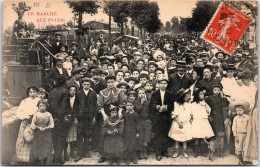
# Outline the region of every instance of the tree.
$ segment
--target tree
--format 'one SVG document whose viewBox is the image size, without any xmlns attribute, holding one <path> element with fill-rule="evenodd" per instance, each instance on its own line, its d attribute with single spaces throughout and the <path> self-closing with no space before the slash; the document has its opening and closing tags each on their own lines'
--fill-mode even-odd
<svg viewBox="0 0 260 167">
<path fill-rule="evenodd" d="M 153 33 L 160 29 L 161 23 L 160 19 L 159 18 L 159 8 L 157 3 L 155 2 L 150 2 L 146 0 L 144 1 L 116 1 L 118 2 L 112 1 L 105 1 L 104 13 L 105 13 L 113 18 L 113 21 L 117 23 L 121 29 L 121 35 L 123 35 L 123 26 L 128 20 L 128 16 L 129 18 L 130 16 L 132 25 L 135 24 L 140 30 L 142 32 L 143 28 L 147 31 Z M 141 34 L 142 37 L 142 33 Z"/>
<path fill-rule="evenodd" d="M 145 26 L 145 29 L 150 33 L 156 33 L 160 28 L 162 24 L 160 19 L 157 17 L 156 16 L 153 20 L 152 18 L 148 20 Z"/>
<path fill-rule="evenodd" d="M 129 15 L 131 19 L 132 29 L 132 36 L 134 31 L 134 26 L 132 25 L 136 25 L 141 31 L 141 33 L 145 22 L 146 21 L 146 17 L 148 14 L 149 1 L 145 0 L 147 1 L 132 1 L 130 4 L 130 15 Z M 142 32 L 141 34 L 142 37 Z"/>
<path fill-rule="evenodd" d="M 71 27 L 72 29 L 73 25 L 73 21 L 71 19 L 68 23 L 67 21 L 67 27 Z"/>
<path fill-rule="evenodd" d="M 196 7 L 195 7 L 192 12 L 192 16 L 190 21 L 191 21 L 188 29 L 191 31 L 200 32 L 204 30 L 209 23 L 209 22 L 213 16 L 217 9 L 219 4 L 219 2 L 209 1 L 199 1 L 196 3 Z"/>
<path fill-rule="evenodd" d="M 179 33 L 180 31 L 180 27 L 181 27 L 178 17 L 174 17 L 171 19 L 172 27 L 172 31 L 175 33 Z"/>
<path fill-rule="evenodd" d="M 111 48 L 111 24 L 112 10 L 113 7 L 115 2 L 111 1 L 105 1 L 103 12 L 109 16 L 109 45 Z"/>
<path fill-rule="evenodd" d="M 73 1 L 67 0 L 66 2 L 72 10 L 72 11 L 77 18 L 78 28 L 79 32 L 82 32 L 82 17 L 84 13 L 94 15 L 98 12 L 98 8 L 100 8 L 100 6 L 98 2 L 96 1 Z M 81 34 L 82 33 L 79 33 L 79 38 Z"/>
<path fill-rule="evenodd" d="M 186 18 L 180 17 L 180 32 L 187 32 L 187 24 L 189 23 L 187 23 L 190 18 Z"/>
<path fill-rule="evenodd" d="M 128 20 L 127 17 L 129 16 L 130 6 L 130 2 L 124 1 L 116 1 L 118 2 L 112 1 L 105 1 L 104 14 L 105 12 L 108 16 L 112 17 L 114 22 L 117 23 L 121 30 L 120 29 L 120 33 L 121 37 L 124 33 L 123 34 L 124 28 L 124 22 L 125 24 Z"/>
<path fill-rule="evenodd" d="M 157 3 L 158 2 L 149 2 L 147 8 L 147 13 L 145 19 L 146 17 L 144 24 L 144 28 L 145 28 L 147 32 L 152 33 L 156 33 L 160 28 L 162 23 L 160 19 L 159 18 L 159 7 Z"/>
<path fill-rule="evenodd" d="M 171 23 L 168 21 L 167 21 L 165 26 L 165 30 L 166 32 L 170 32 L 171 30 Z"/>
<path fill-rule="evenodd" d="M 165 28 L 164 24 L 161 24 L 159 31 L 161 33 L 165 32 Z"/>
<path fill-rule="evenodd" d="M 33 22 L 29 22 L 31 23 L 28 23 L 28 29 L 32 31 L 35 29 L 35 24 Z"/>
</svg>

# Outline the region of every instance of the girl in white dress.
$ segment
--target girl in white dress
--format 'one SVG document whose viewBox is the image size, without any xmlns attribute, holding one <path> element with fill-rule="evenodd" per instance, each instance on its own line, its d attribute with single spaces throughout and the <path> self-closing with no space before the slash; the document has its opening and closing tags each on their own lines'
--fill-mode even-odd
<svg viewBox="0 0 260 167">
<path fill-rule="evenodd" d="M 209 138 L 214 136 L 214 133 L 208 119 L 209 114 L 210 116 L 211 109 L 204 99 L 204 93 L 203 89 L 200 89 L 195 92 L 194 97 L 193 103 L 191 104 L 192 112 L 192 121 L 191 130 L 192 136 L 195 140 L 195 155 L 193 156 L 197 157 L 198 156 L 200 152 L 199 148 L 201 148 L 201 153 L 205 156 L 207 156 L 208 150 L 205 143 L 203 143 L 204 138 Z M 199 147 L 199 143 L 201 144 Z"/>
<path fill-rule="evenodd" d="M 187 151 L 187 141 L 191 140 L 192 139 L 191 128 L 191 104 L 189 101 L 191 96 L 189 90 L 180 89 L 177 94 L 178 94 L 178 98 L 176 102 L 174 104 L 174 111 L 172 111 L 172 118 L 173 120 L 168 136 L 176 141 L 176 145 L 175 146 L 176 151 L 173 156 L 173 158 L 175 158 L 179 156 L 179 142 L 183 142 L 183 155 L 185 158 L 189 158 Z"/>
</svg>

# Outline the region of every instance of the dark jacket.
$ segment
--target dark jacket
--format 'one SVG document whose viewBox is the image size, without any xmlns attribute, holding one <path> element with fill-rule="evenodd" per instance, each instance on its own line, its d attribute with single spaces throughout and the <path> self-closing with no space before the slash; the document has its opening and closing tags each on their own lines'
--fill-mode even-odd
<svg viewBox="0 0 260 167">
<path fill-rule="evenodd" d="M 60 51 L 60 50 L 63 45 L 63 44 L 61 41 L 58 46 L 55 41 L 52 45 L 51 52 L 52 50 L 52 54 L 54 54 L 54 55 L 61 52 Z"/>
<path fill-rule="evenodd" d="M 50 87 L 53 88 L 57 85 L 54 84 L 54 80 L 57 84 L 57 78 L 61 75 L 58 70 L 57 67 L 53 67 L 49 72 L 47 76 L 46 80 Z M 66 69 L 62 68 L 63 74 L 64 75 L 68 78 L 69 77 Z"/>
<path fill-rule="evenodd" d="M 211 108 L 211 112 L 209 117 L 211 117 L 210 122 L 210 123 L 215 134 L 216 134 L 219 132 L 224 132 L 224 121 L 227 115 L 227 110 L 225 109 L 229 106 L 229 102 L 226 98 L 222 98 L 219 94 L 218 96 L 210 95 L 205 100 L 210 107 Z"/>
<path fill-rule="evenodd" d="M 197 88 L 206 87 L 207 89 L 206 94 L 205 92 L 205 96 L 208 96 L 213 94 L 213 88 L 215 84 L 222 85 L 219 80 L 211 78 L 210 80 L 204 79 L 201 80 L 196 83 L 195 87 Z"/>
<path fill-rule="evenodd" d="M 79 112 L 77 116 L 77 117 L 80 121 L 81 117 L 82 119 L 83 113 L 85 114 L 88 114 L 91 118 L 92 120 L 94 116 L 95 118 L 97 114 L 97 96 L 95 92 L 93 90 L 89 89 L 89 91 L 87 95 L 87 97 L 85 94 L 83 90 L 80 90 L 78 94 L 79 94 L 80 102 Z"/>
<path fill-rule="evenodd" d="M 82 87 L 81 84 L 81 78 L 79 81 L 80 85 L 78 85 L 75 81 L 73 76 L 72 78 L 68 80 L 67 84 L 68 86 L 71 85 L 76 85 L 77 87 L 78 92 Z"/>
<path fill-rule="evenodd" d="M 159 112 L 156 108 L 157 105 L 162 105 L 161 98 L 160 90 L 156 90 L 152 95 L 150 102 L 150 114 L 153 125 L 153 126 L 152 130 L 156 133 L 168 133 L 169 130 L 171 125 L 171 112 L 173 111 L 174 105 L 173 107 L 174 102 L 172 97 L 173 97 L 171 92 L 167 90 L 165 90 L 164 105 L 167 105 L 167 111 L 161 112 Z"/>
<path fill-rule="evenodd" d="M 174 76 L 172 77 L 170 77 L 169 80 L 168 90 L 171 91 L 172 94 L 175 95 L 176 95 L 178 91 L 182 88 L 184 89 L 188 89 L 192 84 L 193 83 L 191 79 L 186 75 L 188 74 L 184 74 L 183 78 L 181 79 L 177 73 L 176 73 L 172 75 Z M 175 99 L 177 98 L 175 97 L 174 97 Z"/>
<path fill-rule="evenodd" d="M 63 98 L 66 96 L 68 91 L 67 88 L 66 84 L 62 84 L 64 85 L 54 88 L 50 93 L 48 99 L 50 112 L 55 120 L 55 118 L 62 120 L 64 116 L 64 111 L 62 103 Z"/>
<path fill-rule="evenodd" d="M 72 108 L 70 105 L 70 96 L 68 93 L 62 100 L 62 106 L 64 110 L 64 112 L 67 116 L 69 113 L 72 117 L 72 121 L 73 120 L 75 119 L 79 112 L 80 103 L 80 99 L 78 94 L 75 95 L 75 100 Z"/>
<path fill-rule="evenodd" d="M 72 54 L 72 51 L 69 52 L 69 56 L 80 58 L 78 57 L 80 56 L 78 50 L 75 50 Z"/>
<path fill-rule="evenodd" d="M 92 87 L 94 91 L 98 94 L 100 93 L 100 91 L 105 89 L 106 87 L 107 89 L 107 85 L 105 80 L 101 79 L 97 84 L 93 84 L 93 86 Z"/>
</svg>

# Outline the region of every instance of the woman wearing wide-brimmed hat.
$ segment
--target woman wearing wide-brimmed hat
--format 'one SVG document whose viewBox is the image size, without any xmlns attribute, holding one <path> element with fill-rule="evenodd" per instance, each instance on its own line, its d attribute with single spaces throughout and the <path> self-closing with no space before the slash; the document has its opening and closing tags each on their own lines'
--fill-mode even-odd
<svg viewBox="0 0 260 167">
<path fill-rule="evenodd" d="M 258 161 L 258 123 L 258 92 L 257 90 L 255 97 L 255 104 L 253 105 L 253 109 L 251 110 L 249 114 L 249 118 L 247 132 L 247 136 L 246 136 L 244 145 L 243 150 L 243 161 L 248 161 L 253 163 L 255 166 Z"/>
</svg>

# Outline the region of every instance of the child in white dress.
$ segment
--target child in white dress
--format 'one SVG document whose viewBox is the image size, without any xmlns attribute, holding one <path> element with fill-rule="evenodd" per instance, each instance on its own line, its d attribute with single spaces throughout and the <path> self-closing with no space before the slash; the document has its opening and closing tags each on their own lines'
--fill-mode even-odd
<svg viewBox="0 0 260 167">
<path fill-rule="evenodd" d="M 179 142 L 183 142 L 183 155 L 185 158 L 189 158 L 187 151 L 187 141 L 191 140 L 192 139 L 191 130 L 191 105 L 189 101 L 190 99 L 190 92 L 191 91 L 182 89 L 178 91 L 178 98 L 176 102 L 174 104 L 174 111 L 172 111 L 172 118 L 173 120 L 168 136 L 176 141 L 176 143 L 175 147 L 176 151 L 174 155 L 173 154 L 173 158 L 175 158 L 179 156 Z"/>
<path fill-rule="evenodd" d="M 63 64 L 63 69 L 64 67 L 67 71 L 69 76 L 71 76 L 72 72 L 71 74 L 72 70 L 72 65 L 71 58 L 70 57 L 66 57 L 66 60 Z"/>
<path fill-rule="evenodd" d="M 214 136 L 214 133 L 210 124 L 208 120 L 208 116 L 210 115 L 211 109 L 204 99 L 204 93 L 203 89 L 200 89 L 195 92 L 194 97 L 193 103 L 191 104 L 192 112 L 192 124 L 191 128 L 192 136 L 195 140 L 195 152 L 194 156 L 196 157 L 200 154 L 200 150 L 203 156 L 207 156 L 208 151 L 206 143 L 203 142 L 204 138 L 209 138 Z M 200 147 L 199 145 L 200 142 Z M 200 148 L 201 150 L 198 149 Z"/>
</svg>

